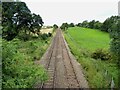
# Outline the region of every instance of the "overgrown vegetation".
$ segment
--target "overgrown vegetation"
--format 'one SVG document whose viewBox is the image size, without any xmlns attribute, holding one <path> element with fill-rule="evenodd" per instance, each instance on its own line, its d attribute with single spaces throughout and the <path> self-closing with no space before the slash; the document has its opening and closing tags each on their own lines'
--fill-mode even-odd
<svg viewBox="0 0 120 90">
<path fill-rule="evenodd" d="M 114 62 L 117 62 L 118 68 L 118 75 L 119 73 L 118 79 L 120 79 L 120 15 L 119 17 L 115 22 L 114 20 L 115 24 L 113 24 L 110 30 L 111 44 L 111 49 L 112 55 L 114 58 Z M 119 84 L 118 88 L 120 88 L 120 82 L 118 82 L 118 86 Z"/>
<path fill-rule="evenodd" d="M 2 5 L 2 37 L 4 38 L 1 38 L 2 46 L 1 44 L 2 50 L 2 88 L 32 88 L 37 81 L 41 82 L 42 83 L 46 81 L 48 77 L 47 78 L 47 74 L 43 67 L 42 67 L 39 65 L 35 64 L 36 60 L 40 60 L 41 57 L 46 50 L 49 44 L 51 39 L 52 33 L 45 34 L 41 34 L 40 31 L 41 28 L 43 24 L 42 17 L 41 19 L 40 15 L 32 14 L 24 2 L 18 2 L 12 1 L 14 2 L 3 2 Z"/>
<path fill-rule="evenodd" d="M 48 42 L 47 44 L 44 40 L 39 39 L 31 40 L 24 42 L 18 39 L 12 39 L 14 40 L 7 42 L 9 41 L 3 40 L 2 47 L 3 48 L 2 53 L 2 64 L 3 78 L 2 82 L 3 88 L 28 88 L 33 87 L 34 84 L 38 81 L 45 82 L 43 81 L 47 80 L 47 74 L 45 70 L 41 66 L 34 64 L 35 60 L 39 60 L 45 51 L 48 46 Z"/>
<path fill-rule="evenodd" d="M 95 59 L 105 60 L 109 60 L 113 58 L 112 57 L 110 53 L 110 52 L 107 51 L 102 49 L 98 49 L 96 50 L 92 53 L 91 57 Z"/>
<path fill-rule="evenodd" d="M 118 69 L 117 64 L 113 61 L 115 60 L 111 59 L 111 54 L 109 50 L 110 46 L 110 41 L 109 34 L 107 33 L 96 30 L 85 28 L 78 27 L 74 27 L 72 28 L 68 28 L 67 31 L 65 31 L 64 35 L 67 41 L 71 51 L 75 56 L 78 61 L 82 66 L 83 67 L 85 76 L 89 83 L 89 86 L 92 88 L 117 88 L 118 86 Z"/>
</svg>

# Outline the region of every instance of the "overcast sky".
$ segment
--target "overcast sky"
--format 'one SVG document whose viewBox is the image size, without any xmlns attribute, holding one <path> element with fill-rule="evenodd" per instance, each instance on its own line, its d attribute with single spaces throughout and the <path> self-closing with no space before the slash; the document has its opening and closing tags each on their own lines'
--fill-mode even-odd
<svg viewBox="0 0 120 90">
<path fill-rule="evenodd" d="M 81 21 L 87 20 L 89 21 L 95 19 L 93 20 L 98 20 L 102 22 L 107 18 L 113 15 L 118 15 L 118 1 L 120 1 L 120 0 L 21 0 L 25 2 L 26 2 L 26 3 L 28 7 L 31 11 L 33 13 L 40 14 L 40 15 L 42 18 L 44 22 L 44 25 L 51 25 L 56 24 L 60 25 L 64 22 L 65 22 L 72 23 L 70 22 L 76 23 L 83 22 Z"/>
</svg>

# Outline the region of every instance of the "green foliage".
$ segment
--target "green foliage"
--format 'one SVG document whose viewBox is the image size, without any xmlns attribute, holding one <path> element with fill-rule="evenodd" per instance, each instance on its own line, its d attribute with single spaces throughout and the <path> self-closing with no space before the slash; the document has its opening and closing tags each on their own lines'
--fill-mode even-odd
<svg viewBox="0 0 120 90">
<path fill-rule="evenodd" d="M 50 38 L 52 35 L 52 33 L 49 32 L 48 35 Z"/>
<path fill-rule="evenodd" d="M 118 19 L 113 22 L 116 24 L 112 24 L 111 29 L 109 32 L 110 32 L 111 44 L 111 50 L 113 54 L 117 61 L 118 63 L 120 59 L 120 16 L 119 16 L 115 18 Z"/>
<path fill-rule="evenodd" d="M 71 51 L 74 55 L 78 62 L 82 65 L 85 76 L 89 83 L 90 88 L 110 88 L 111 86 L 112 78 L 115 85 L 114 87 L 117 88 L 118 86 L 118 78 L 119 74 L 118 73 L 118 69 L 117 65 L 110 60 L 103 60 L 105 61 L 98 59 L 100 60 L 93 59 L 91 56 L 92 53 L 96 50 L 100 48 L 101 48 L 108 52 L 107 50 L 109 49 L 109 43 L 110 41 L 108 33 L 103 32 L 96 30 L 85 28 L 75 27 L 73 28 L 68 28 L 68 29 L 64 34 L 65 38 L 67 41 Z"/>
<path fill-rule="evenodd" d="M 81 25 L 83 27 L 89 27 L 89 24 L 87 20 L 86 20 L 82 22 Z"/>
<path fill-rule="evenodd" d="M 3 33 L 2 37 L 7 40 L 11 40 L 15 38 L 18 35 L 21 30 L 23 30 L 26 35 L 27 33 L 28 32 L 33 32 L 33 33 L 37 31 L 42 27 L 43 23 L 42 19 L 39 15 L 33 14 L 31 12 L 28 8 L 24 2 L 2 2 L 2 19 Z"/>
<path fill-rule="evenodd" d="M 26 41 L 30 40 L 32 36 L 30 34 L 26 34 L 23 32 L 19 32 L 19 35 L 18 33 L 17 38 L 19 38 L 21 40 Z"/>
<path fill-rule="evenodd" d="M 6 40 L 11 40 L 16 37 L 19 31 L 18 28 L 20 29 L 22 23 L 23 24 L 25 22 L 26 18 L 26 14 L 29 14 L 30 12 L 30 11 L 27 7 L 25 3 L 21 2 L 22 3 L 14 2 L 3 2 L 2 5 L 2 16 L 3 20 L 2 18 L 3 33 L 3 38 L 8 39 Z"/>
<path fill-rule="evenodd" d="M 101 22 L 97 21 L 96 21 L 94 25 L 94 29 L 100 29 L 100 31 L 103 24 Z"/>
<path fill-rule="evenodd" d="M 70 23 L 69 26 L 70 27 L 74 27 L 75 26 L 74 23 Z"/>
<path fill-rule="evenodd" d="M 44 21 L 43 23 L 41 16 L 40 18 L 40 15 L 37 15 L 33 13 L 31 18 L 33 18 L 29 20 L 31 20 L 31 24 L 30 22 L 31 26 L 28 28 L 32 31 L 31 32 L 35 33 L 39 32 L 39 31 L 43 25 Z"/>
<path fill-rule="evenodd" d="M 91 57 L 95 59 L 106 60 L 110 60 L 111 58 L 110 52 L 106 51 L 102 49 L 98 49 L 92 53 Z"/>
<path fill-rule="evenodd" d="M 3 47 L 2 54 L 2 79 L 3 77 L 2 86 L 4 88 L 29 88 L 33 87 L 33 86 L 37 81 L 44 82 L 46 79 L 47 81 L 47 74 L 45 70 L 39 65 L 34 64 L 33 60 L 39 60 L 41 56 L 42 56 L 46 49 L 47 48 L 46 45 L 48 45 L 44 42 L 46 41 L 40 42 L 39 43 L 40 39 L 38 39 L 30 41 L 25 42 L 21 41 L 18 39 L 13 39 L 13 40 L 8 42 L 8 41 L 3 40 L 2 49 Z"/>
<path fill-rule="evenodd" d="M 94 28 L 95 20 L 93 20 L 89 22 L 89 28 L 93 29 Z"/>
<path fill-rule="evenodd" d="M 111 17 L 106 19 L 103 23 L 102 27 L 101 28 L 102 31 L 108 32 L 112 29 L 112 25 L 115 25 L 119 18 L 119 16 L 111 16 Z"/>
<path fill-rule="evenodd" d="M 63 30 L 67 30 L 68 26 L 68 23 L 63 23 L 60 28 Z"/>
<path fill-rule="evenodd" d="M 82 27 L 82 23 L 79 23 L 75 26 Z"/>
<path fill-rule="evenodd" d="M 47 40 L 47 38 L 52 36 L 52 33 L 47 33 L 49 34 L 43 33 L 45 34 L 41 34 L 40 37 L 42 40 Z"/>
<path fill-rule="evenodd" d="M 93 20 L 89 22 L 86 20 L 81 23 L 78 23 L 77 26 L 82 27 L 94 29 L 101 29 L 102 25 L 102 23 L 98 21 Z"/>
<path fill-rule="evenodd" d="M 58 28 L 59 27 L 55 24 L 54 23 L 53 28 L 54 30 Z"/>
</svg>

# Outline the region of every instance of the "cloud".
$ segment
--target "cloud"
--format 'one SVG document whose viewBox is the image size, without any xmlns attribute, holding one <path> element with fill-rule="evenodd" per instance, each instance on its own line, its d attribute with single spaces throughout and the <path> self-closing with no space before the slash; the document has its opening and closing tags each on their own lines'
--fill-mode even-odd
<svg viewBox="0 0 120 90">
<path fill-rule="evenodd" d="M 114 0 L 108 0 L 111 1 L 111 2 L 39 2 L 41 1 L 37 2 L 36 2 L 37 0 L 34 2 L 26 2 L 26 3 L 30 9 L 33 13 L 40 14 L 40 15 L 43 19 L 43 20 L 45 23 L 45 25 L 53 25 L 55 23 L 59 25 L 60 25 L 64 22 L 68 22 L 69 23 L 71 22 L 76 23 L 81 22 L 85 20 L 89 20 L 88 21 L 95 19 L 96 20 L 103 21 L 107 18 L 113 15 L 117 15 L 118 11 L 117 3 L 118 5 L 117 1 L 112 2 Z M 84 0 L 86 1 L 88 0 Z M 95 0 L 91 0 L 93 1 Z"/>
</svg>

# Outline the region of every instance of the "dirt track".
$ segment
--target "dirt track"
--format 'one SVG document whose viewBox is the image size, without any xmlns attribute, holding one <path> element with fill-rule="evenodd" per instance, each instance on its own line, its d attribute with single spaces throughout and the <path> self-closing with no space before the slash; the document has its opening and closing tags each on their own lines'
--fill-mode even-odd
<svg viewBox="0 0 120 90">
<path fill-rule="evenodd" d="M 82 68 L 80 64 L 76 61 L 74 57 L 71 53 L 64 38 L 60 29 L 59 28 L 56 32 L 56 34 L 53 39 L 51 44 L 47 51 L 43 56 L 40 61 L 40 64 L 43 65 L 48 72 L 49 76 L 49 80 L 45 83 L 44 83 L 41 85 L 37 85 L 37 88 L 88 88 L 88 84 L 82 72 Z"/>
</svg>

